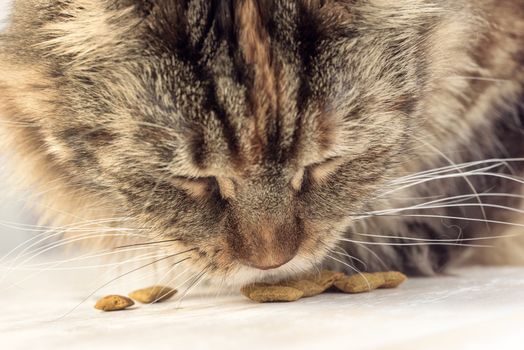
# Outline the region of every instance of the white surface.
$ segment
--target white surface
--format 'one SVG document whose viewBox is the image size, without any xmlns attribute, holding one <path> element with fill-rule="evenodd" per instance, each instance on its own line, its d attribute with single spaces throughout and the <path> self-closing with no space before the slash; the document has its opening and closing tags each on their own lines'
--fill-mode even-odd
<svg viewBox="0 0 524 350">
<path fill-rule="evenodd" d="M 18 287 L 11 288 L 13 282 L 23 281 L 24 275 L 19 272 L 8 281 L 2 282 L 0 324 L 0 343 L 3 349 L 156 349 L 329 349 L 521 349 L 524 342 L 524 268 L 475 269 L 459 270 L 454 275 L 425 279 L 411 279 L 397 290 L 382 290 L 360 295 L 326 294 L 292 303 L 272 304 L 257 304 L 245 299 L 236 292 L 228 296 L 217 296 L 212 292 L 189 295 L 179 304 L 177 300 L 153 306 L 142 306 L 122 312 L 103 313 L 93 309 L 97 294 L 64 318 L 59 317 L 79 304 L 93 288 L 87 282 L 92 276 L 78 272 L 53 276 L 49 273 L 34 275 Z M 118 293 L 128 292 L 125 283 L 108 289 Z"/>
<path fill-rule="evenodd" d="M 31 212 L 28 208 L 27 201 L 28 193 L 14 193 L 7 180 L 9 176 L 13 176 L 11 171 L 7 167 L 6 157 L 10 151 L 6 149 L 0 149 L 0 256 L 6 252 L 8 248 L 25 240 L 30 237 L 27 231 L 23 231 L 15 228 L 16 224 L 23 223 L 34 223 L 34 218 L 32 218 Z M 2 30 L 8 17 L 11 0 L 0 0 L 0 30 Z"/>
<path fill-rule="evenodd" d="M 212 292 L 192 293 L 179 304 L 176 299 L 165 304 L 139 307 L 124 312 L 102 313 L 92 309 L 95 299 L 106 291 L 124 294 L 133 288 L 124 281 L 114 284 L 90 298 L 65 318 L 59 317 L 74 308 L 94 290 L 97 272 L 79 271 L 54 273 L 17 270 L 10 272 L 0 265 L 0 349 L 138 349 L 142 350 L 179 349 L 349 349 L 524 349 L 524 268 L 462 270 L 453 275 L 428 279 L 411 279 L 398 290 L 382 290 L 360 295 L 327 294 L 287 304 L 255 304 L 236 293 L 218 297 Z M 6 220 L 21 223 L 28 221 L 19 196 L 6 197 L 6 187 L 1 179 L 7 172 L 2 170 L 0 174 L 0 224 L 4 223 L 0 235 L 0 254 L 26 238 L 28 233 L 13 228 Z M 8 0 L 0 0 L 0 28 L 7 12 Z"/>
<path fill-rule="evenodd" d="M 0 31 L 2 28 L 3 24 L 6 20 L 9 13 L 9 8 L 12 1 L 10 0 L 0 0 Z"/>
<path fill-rule="evenodd" d="M 11 175 L 11 171 L 7 166 L 6 157 L 9 155 L 5 153 L 9 150 L 0 149 L 0 256 L 7 251 L 7 248 L 15 244 L 23 241 L 29 237 L 28 233 L 14 228 L 13 223 L 32 223 L 31 213 L 27 208 L 25 198 L 27 198 L 27 193 L 15 193 L 9 184 L 7 180 Z M 0 0 L 0 31 L 2 30 L 9 14 L 9 10 L 10 0 Z"/>
</svg>

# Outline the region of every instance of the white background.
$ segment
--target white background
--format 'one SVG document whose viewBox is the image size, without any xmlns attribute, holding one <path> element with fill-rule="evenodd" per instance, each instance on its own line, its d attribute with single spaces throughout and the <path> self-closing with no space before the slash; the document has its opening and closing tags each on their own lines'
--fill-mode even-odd
<svg viewBox="0 0 524 350">
<path fill-rule="evenodd" d="M 1 255 L 20 242 L 28 238 L 29 232 L 22 230 L 14 229 L 12 223 L 32 223 L 34 220 L 31 215 L 31 211 L 27 208 L 27 204 L 25 200 L 27 194 L 15 192 L 7 180 L 13 176 L 7 165 L 5 160 L 10 150 L 0 149 L 0 240 L 0 255 Z M 2 28 L 9 13 L 10 1 L 0 0 L 0 29 Z"/>
</svg>

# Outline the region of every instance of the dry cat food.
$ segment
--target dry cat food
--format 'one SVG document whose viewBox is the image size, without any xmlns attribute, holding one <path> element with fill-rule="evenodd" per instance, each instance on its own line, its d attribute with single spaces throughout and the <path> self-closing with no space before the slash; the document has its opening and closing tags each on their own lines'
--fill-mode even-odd
<svg viewBox="0 0 524 350">
<path fill-rule="evenodd" d="M 305 280 L 301 280 L 291 281 L 284 284 L 284 285 L 288 287 L 294 288 L 302 292 L 302 296 L 300 297 L 309 297 L 317 295 L 322 293 L 325 289 L 321 286 L 311 281 L 307 280 L 303 279 Z"/>
<path fill-rule="evenodd" d="M 299 279 L 275 284 L 257 283 L 243 287 L 241 291 L 245 296 L 257 302 L 284 302 L 295 301 L 303 297 L 308 297 L 320 294 L 334 286 L 339 290 L 346 293 L 358 293 L 367 292 L 379 288 L 395 288 L 404 282 L 407 278 L 403 273 L 393 271 L 389 272 L 365 273 L 348 276 L 342 273 L 324 270 L 319 273 L 304 275 Z"/>
<path fill-rule="evenodd" d="M 176 294 L 177 290 L 166 286 L 154 286 L 142 289 L 130 293 L 128 297 L 117 295 L 110 295 L 100 298 L 95 305 L 96 309 L 104 311 L 113 311 L 124 310 L 134 305 L 133 299 L 144 304 L 148 304 L 166 301 Z"/>
<path fill-rule="evenodd" d="M 320 294 L 333 287 L 345 293 L 363 293 L 379 288 L 396 288 L 408 278 L 400 272 L 361 273 L 349 276 L 343 273 L 326 270 L 305 275 L 297 279 L 274 284 L 262 283 L 257 283 L 245 286 L 240 291 L 250 299 L 260 303 L 269 302 L 292 302 L 304 297 L 311 297 Z M 94 308 L 105 311 L 123 310 L 135 304 L 132 299 L 145 304 L 167 301 L 178 291 L 166 286 L 153 286 L 131 292 L 128 297 L 116 295 L 111 295 L 101 298 L 96 304 Z"/>
<path fill-rule="evenodd" d="M 313 273 L 303 276 L 302 279 L 308 280 L 318 285 L 322 288 L 322 293 L 328 289 L 333 286 L 334 282 L 346 275 L 340 272 L 336 272 L 328 270 L 323 270 L 318 273 Z"/>
<path fill-rule="evenodd" d="M 127 297 L 118 295 L 110 295 L 102 298 L 98 300 L 95 306 L 96 309 L 104 311 L 114 311 L 123 310 L 128 308 L 134 305 L 133 300 Z"/>
<path fill-rule="evenodd" d="M 134 291 L 129 293 L 129 297 L 141 303 L 147 304 L 163 302 L 169 299 L 177 293 L 177 290 L 171 288 L 166 286 L 153 286 L 151 287 L 142 289 Z"/>
<path fill-rule="evenodd" d="M 385 281 L 385 283 L 378 288 L 395 288 L 402 284 L 407 278 L 405 275 L 399 272 L 393 271 L 389 271 L 391 272 L 384 272 L 382 273 L 384 277 Z"/>
<path fill-rule="evenodd" d="M 346 293 L 357 293 L 368 292 L 378 288 L 385 285 L 386 281 L 382 273 L 364 273 L 348 276 L 344 276 L 334 282 L 334 286 L 338 289 Z"/>
<path fill-rule="evenodd" d="M 253 300 L 259 302 L 267 302 L 286 301 L 288 302 L 297 300 L 304 296 L 304 292 L 298 289 L 292 287 L 281 285 L 272 285 L 260 283 L 261 284 L 253 284 L 245 287 L 240 290 L 244 295 Z"/>
</svg>

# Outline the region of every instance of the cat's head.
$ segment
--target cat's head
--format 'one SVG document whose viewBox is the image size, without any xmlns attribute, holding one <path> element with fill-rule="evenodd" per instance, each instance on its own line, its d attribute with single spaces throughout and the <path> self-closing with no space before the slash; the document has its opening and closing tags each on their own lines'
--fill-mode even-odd
<svg viewBox="0 0 524 350">
<path fill-rule="evenodd" d="M 334 245 L 353 214 L 362 210 L 407 148 L 417 122 L 418 99 L 427 75 L 424 59 L 431 12 L 421 1 L 222 0 L 110 1 L 75 0 L 71 1 L 49 1 L 49 5 L 39 10 L 38 34 L 30 34 L 33 48 L 43 56 L 31 58 L 50 79 L 45 87 L 54 107 L 52 114 L 38 120 L 47 153 L 74 177 L 76 184 L 110 198 L 153 237 L 174 238 L 176 250 L 192 249 L 193 262 L 217 274 L 245 272 L 261 277 L 308 268 L 321 260 Z"/>
</svg>

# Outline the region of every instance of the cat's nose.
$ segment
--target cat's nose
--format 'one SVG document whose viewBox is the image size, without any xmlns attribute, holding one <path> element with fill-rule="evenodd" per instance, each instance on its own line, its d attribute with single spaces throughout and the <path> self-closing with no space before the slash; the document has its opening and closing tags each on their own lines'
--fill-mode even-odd
<svg viewBox="0 0 524 350">
<path fill-rule="evenodd" d="M 266 252 L 261 254 L 253 253 L 249 255 L 239 259 L 241 263 L 248 266 L 256 268 L 262 270 L 268 270 L 277 268 L 285 264 L 293 259 L 296 254 L 297 248 L 284 252 Z"/>
<path fill-rule="evenodd" d="M 297 226 L 288 224 L 280 225 L 266 221 L 265 223 L 259 225 L 258 227 L 245 230 L 240 230 L 229 237 L 229 244 L 232 254 L 238 261 L 244 265 L 263 270 L 275 269 L 285 264 L 294 258 L 299 250 L 301 234 Z"/>
</svg>

